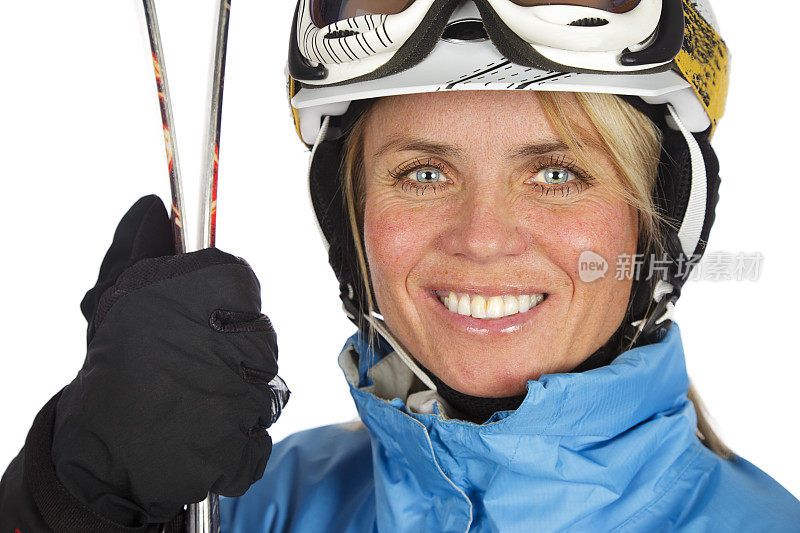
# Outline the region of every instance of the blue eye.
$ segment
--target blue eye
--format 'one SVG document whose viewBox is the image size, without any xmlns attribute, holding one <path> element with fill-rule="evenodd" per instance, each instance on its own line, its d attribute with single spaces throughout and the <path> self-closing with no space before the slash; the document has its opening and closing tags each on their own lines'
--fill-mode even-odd
<svg viewBox="0 0 800 533">
<path fill-rule="evenodd" d="M 417 182 L 424 183 L 435 183 L 443 180 L 440 171 L 436 169 L 430 168 L 426 168 L 418 170 L 414 173 L 414 178 Z"/>
<path fill-rule="evenodd" d="M 547 168 L 539 172 L 536 177 L 536 181 L 539 181 L 549 184 L 554 185 L 562 184 L 572 180 L 575 176 L 570 172 L 564 169 L 552 168 Z M 540 175 L 543 179 L 540 180 L 539 177 Z"/>
</svg>

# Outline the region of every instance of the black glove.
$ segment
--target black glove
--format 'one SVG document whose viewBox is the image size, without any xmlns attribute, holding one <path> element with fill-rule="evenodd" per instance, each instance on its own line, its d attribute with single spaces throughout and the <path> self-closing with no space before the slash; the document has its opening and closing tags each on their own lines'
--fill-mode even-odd
<svg viewBox="0 0 800 533">
<path fill-rule="evenodd" d="M 170 222 L 161 200 L 154 196 L 140 199 L 122 219 L 101 269 L 97 285 L 88 292 L 80 307 L 89 322 L 87 356 L 82 369 L 57 400 L 51 459 L 58 479 L 70 493 L 96 513 L 126 527 L 168 521 L 182 510 L 184 504 L 201 501 L 209 491 L 228 496 L 239 496 L 262 476 L 273 444 L 266 430 L 274 422 L 289 395 L 277 374 L 277 338 L 268 318 L 260 313 L 260 284 L 247 262 L 213 248 L 174 257 Z"/>
</svg>

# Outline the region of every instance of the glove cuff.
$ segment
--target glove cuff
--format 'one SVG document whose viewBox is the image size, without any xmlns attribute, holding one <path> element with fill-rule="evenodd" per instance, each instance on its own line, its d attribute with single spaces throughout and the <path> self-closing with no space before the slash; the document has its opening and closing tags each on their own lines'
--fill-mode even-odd
<svg viewBox="0 0 800 533">
<path fill-rule="evenodd" d="M 97 514 L 70 493 L 57 478 L 51 455 L 56 406 L 61 395 L 60 391 L 39 412 L 27 437 L 25 445 L 25 482 L 43 519 L 53 531 L 61 533 L 144 533 L 150 530 L 147 525 L 136 527 L 124 527 Z"/>
</svg>

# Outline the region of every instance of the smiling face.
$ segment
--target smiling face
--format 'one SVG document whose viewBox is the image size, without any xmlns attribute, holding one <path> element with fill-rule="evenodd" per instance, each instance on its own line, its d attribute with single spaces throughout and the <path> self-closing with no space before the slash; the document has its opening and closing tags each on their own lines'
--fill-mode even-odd
<svg viewBox="0 0 800 533">
<path fill-rule="evenodd" d="M 570 371 L 610 339 L 624 317 L 631 287 L 631 280 L 614 275 L 618 255 L 637 253 L 638 212 L 612 192 L 616 173 L 594 126 L 571 94 L 558 96 L 571 112 L 572 121 L 582 133 L 582 145 L 591 168 L 584 168 L 558 135 L 535 93 L 520 91 L 465 91 L 396 96 L 378 100 L 364 124 L 364 235 L 365 253 L 377 303 L 389 329 L 419 362 L 453 388 L 467 394 L 488 397 L 512 396 L 524 392 L 526 382 L 546 373 Z M 596 281 L 581 281 L 578 258 L 588 249 L 608 260 L 609 271 Z"/>
</svg>

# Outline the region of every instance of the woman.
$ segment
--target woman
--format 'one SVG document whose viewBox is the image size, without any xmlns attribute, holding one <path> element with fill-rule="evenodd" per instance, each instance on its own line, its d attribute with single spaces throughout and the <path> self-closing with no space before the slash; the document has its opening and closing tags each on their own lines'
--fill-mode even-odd
<svg viewBox="0 0 800 533">
<path fill-rule="evenodd" d="M 312 145 L 311 193 L 347 311 L 360 328 L 339 357 L 364 423 L 299 433 L 276 446 L 264 471 L 270 443 L 264 429 L 276 413 L 264 386 L 276 373 L 274 332 L 258 314 L 257 285 L 245 263 L 212 250 L 179 258 L 165 257 L 169 250 L 167 216 L 152 198 L 139 201 L 121 223 L 98 283 L 81 306 L 90 321 L 88 360 L 81 373 L 37 418 L 23 454 L 8 470 L 0 496 L 3 527 L 121 531 L 165 521 L 210 490 L 237 497 L 261 477 L 246 495 L 222 501 L 223 531 L 709 530 L 738 528 L 791 531 L 800 517 L 798 502 L 767 475 L 723 447 L 689 397 L 679 333 L 669 318 L 692 259 L 702 255 L 713 217 L 718 177 L 708 139 L 721 111 L 725 66 L 708 70 L 698 87 L 679 81 L 678 74 L 696 82 L 693 59 L 724 61 L 724 47 L 707 20 L 708 6 L 686 3 L 687 39 L 674 43 L 674 2 L 637 2 L 559 6 L 521 5 L 517 16 L 593 15 L 566 21 L 559 36 L 528 36 L 503 1 L 457 5 L 420 0 L 379 17 L 345 10 L 325 11 L 301 0 L 290 52 L 290 79 L 300 137 Z M 608 53 L 565 53 L 557 39 L 607 27 L 599 36 L 618 45 Z M 577 74 L 625 56 L 615 75 Z M 158 380 L 143 388 L 132 367 L 144 364 Z M 625 32 L 625 16 L 639 16 L 642 28 Z M 443 92 L 469 83 L 469 87 L 517 90 Z M 621 262 L 638 253 L 645 253 L 645 265 Z M 379 40 L 393 54 L 367 53 Z M 336 45 L 359 59 L 334 59 Z M 571 75 L 543 72 L 556 61 Z M 641 95 L 625 100 L 598 91 Z M 149 435 L 132 434 L 130 427 L 149 427 Z M 566 88 L 576 93 L 522 91 Z M 619 54 L 645 40 L 642 50 Z"/>
</svg>

